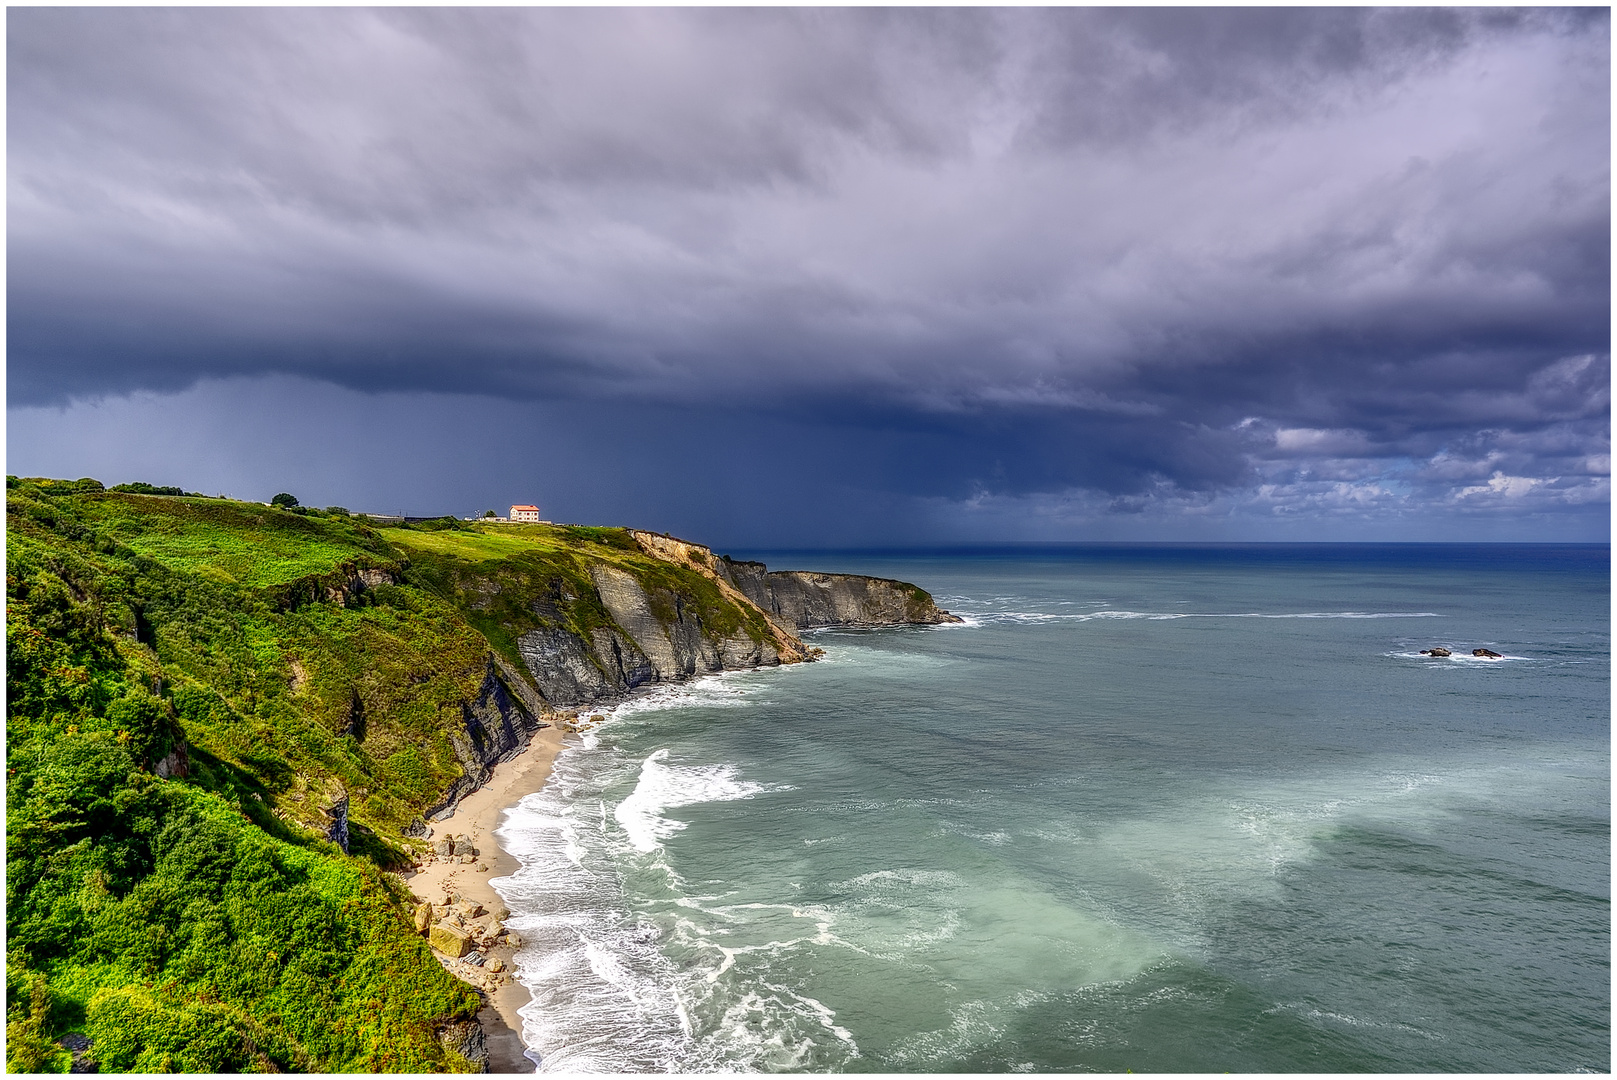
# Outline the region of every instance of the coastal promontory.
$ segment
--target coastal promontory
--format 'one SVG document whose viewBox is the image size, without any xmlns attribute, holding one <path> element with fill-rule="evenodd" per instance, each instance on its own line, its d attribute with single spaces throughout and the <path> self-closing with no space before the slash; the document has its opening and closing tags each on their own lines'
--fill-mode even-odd
<svg viewBox="0 0 1617 1080">
<path fill-rule="evenodd" d="M 352 513 L 152 492 L 151 484 L 110 491 L 97 482 L 8 477 L 7 1055 L 11 1071 L 481 1071 L 488 1063 L 477 1015 L 486 992 L 512 979 L 499 963 L 479 971 L 476 989 L 452 975 L 419 924 L 423 901 L 400 875 L 434 856 L 427 832 L 547 725 L 570 727 L 578 708 L 603 708 L 646 687 L 715 672 L 811 661 L 817 652 L 797 635 L 813 627 L 930 624 L 954 620 L 913 584 L 845 575 L 774 572 L 662 534 L 617 528 L 434 520 L 386 525 Z"/>
</svg>

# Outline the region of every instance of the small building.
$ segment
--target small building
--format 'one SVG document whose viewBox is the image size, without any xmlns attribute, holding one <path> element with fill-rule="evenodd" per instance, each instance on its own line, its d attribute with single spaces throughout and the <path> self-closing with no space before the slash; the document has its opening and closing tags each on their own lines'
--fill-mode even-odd
<svg viewBox="0 0 1617 1080">
<path fill-rule="evenodd" d="M 537 522 L 541 521 L 539 508 L 534 505 L 512 505 L 510 509 L 509 518 L 511 522 Z"/>
</svg>

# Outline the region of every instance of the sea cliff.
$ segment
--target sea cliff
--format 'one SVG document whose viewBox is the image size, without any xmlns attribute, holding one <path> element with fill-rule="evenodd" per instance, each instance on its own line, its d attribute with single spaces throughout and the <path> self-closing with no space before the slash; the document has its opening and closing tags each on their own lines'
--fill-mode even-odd
<svg viewBox="0 0 1617 1080">
<path fill-rule="evenodd" d="M 8 478 L 8 1061 L 14 1070 L 191 1071 L 477 1071 L 488 1063 L 476 1015 L 482 1000 L 445 971 L 418 924 L 422 901 L 398 875 L 437 859 L 425 835 L 545 729 L 647 687 L 714 672 L 812 661 L 799 630 L 951 621 L 919 587 L 881 579 L 771 571 L 659 533 L 550 525 L 472 525 L 447 519 L 383 529 L 341 510 L 284 509 L 227 500 L 107 491 L 98 482 Z M 509 973 L 456 966 L 486 994 L 510 982 Z"/>
</svg>

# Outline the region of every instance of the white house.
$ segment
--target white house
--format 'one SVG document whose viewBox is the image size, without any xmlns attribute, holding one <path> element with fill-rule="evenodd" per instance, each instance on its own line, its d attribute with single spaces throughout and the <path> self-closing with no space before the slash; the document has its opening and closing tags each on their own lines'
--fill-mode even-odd
<svg viewBox="0 0 1617 1080">
<path fill-rule="evenodd" d="M 512 505 L 510 509 L 509 520 L 516 522 L 537 522 L 541 521 L 539 507 L 532 505 Z"/>
</svg>

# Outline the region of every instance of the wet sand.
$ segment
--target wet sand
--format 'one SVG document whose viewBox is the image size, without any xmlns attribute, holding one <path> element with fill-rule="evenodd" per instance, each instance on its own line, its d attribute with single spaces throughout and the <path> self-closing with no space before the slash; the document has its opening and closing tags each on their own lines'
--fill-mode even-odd
<svg viewBox="0 0 1617 1080">
<path fill-rule="evenodd" d="M 493 836 L 505 809 L 516 804 L 524 795 L 542 789 L 564 736 L 555 725 L 536 732 L 528 747 L 518 757 L 494 767 L 490 782 L 462 800 L 451 817 L 431 823 L 432 840 L 452 835 L 468 835 L 479 854 L 473 865 L 429 861 L 403 879 L 417 897 L 438 904 L 446 894 L 457 893 L 490 909 L 504 905 L 489 879 L 511 875 L 520 864 L 501 849 Z M 483 1026 L 489 1054 L 490 1073 L 533 1073 L 535 1063 L 525 1055 L 518 1010 L 531 999 L 527 989 L 513 978 L 499 979 L 492 991 L 485 988 L 490 978 L 486 971 L 460 961 L 450 961 L 435 953 L 450 971 L 481 990 L 486 1003 L 478 1014 Z M 514 950 L 501 945 L 487 950 L 485 955 L 503 960 L 506 976 L 512 976 Z"/>
</svg>

